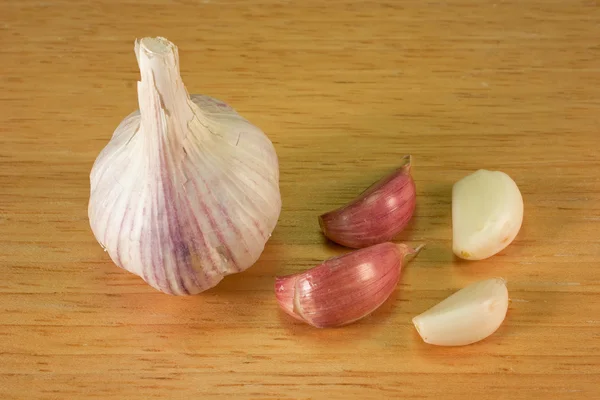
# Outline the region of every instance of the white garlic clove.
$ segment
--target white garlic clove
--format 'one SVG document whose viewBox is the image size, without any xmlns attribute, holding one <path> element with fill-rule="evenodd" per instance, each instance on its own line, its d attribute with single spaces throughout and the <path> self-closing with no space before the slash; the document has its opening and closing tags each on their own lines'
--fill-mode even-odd
<svg viewBox="0 0 600 400">
<path fill-rule="evenodd" d="M 452 192 L 452 211 L 453 251 L 456 256 L 469 260 L 480 260 L 490 257 L 506 248 L 516 237 L 522 224 L 524 207 L 522 196 L 515 182 L 505 173 L 498 171 L 479 170 L 455 183 Z"/>
<path fill-rule="evenodd" d="M 419 334 L 426 343 L 443 346 L 457 346 L 466 345 L 480 341 L 491 335 L 500 327 L 506 316 L 509 302 L 508 293 L 505 282 L 502 278 L 493 278 L 472 284 L 455 293 L 425 312 L 413 318 L 413 323 Z"/>
<path fill-rule="evenodd" d="M 97 158 L 91 172 L 91 190 L 88 211 L 91 228 L 96 238 L 117 265 L 143 278 L 149 284 L 162 292 L 178 295 L 195 294 L 216 286 L 224 276 L 245 270 L 256 262 L 277 223 L 281 207 L 278 161 L 274 146 L 265 134 L 221 101 L 202 95 L 189 95 L 181 79 L 177 46 L 163 38 L 144 38 L 135 42 L 135 52 L 142 75 L 137 87 L 140 110 L 129 115 L 116 129 L 110 141 Z"/>
</svg>

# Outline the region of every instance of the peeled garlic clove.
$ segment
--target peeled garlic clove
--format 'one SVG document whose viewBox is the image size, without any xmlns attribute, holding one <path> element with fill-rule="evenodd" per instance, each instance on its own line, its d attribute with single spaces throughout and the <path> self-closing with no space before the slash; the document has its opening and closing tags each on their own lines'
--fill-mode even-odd
<svg viewBox="0 0 600 400">
<path fill-rule="evenodd" d="M 378 308 L 393 292 L 399 280 L 403 262 L 409 256 L 414 256 L 421 248 L 413 249 L 404 244 L 382 243 L 327 260 L 321 264 L 302 273 L 277 278 L 275 287 L 276 297 L 282 309 L 287 313 L 309 324 L 320 328 L 342 326 L 358 320 L 368 315 Z"/>
<path fill-rule="evenodd" d="M 140 109 L 124 119 L 96 160 L 91 172 L 91 191 L 88 212 L 91 228 L 96 238 L 117 265 L 141 277 L 154 288 L 169 294 L 182 295 L 199 293 L 216 285 L 224 276 L 245 270 L 257 261 L 278 220 L 281 207 L 278 161 L 273 145 L 266 135 L 221 101 L 202 95 L 189 96 L 180 76 L 178 51 L 174 44 L 163 38 L 144 38 L 135 42 L 135 51 L 141 74 L 138 84 L 138 98 Z"/>
<path fill-rule="evenodd" d="M 411 163 L 411 156 L 406 156 L 402 167 L 375 183 L 354 200 L 342 207 L 324 214 L 319 217 L 320 226 L 325 236 L 336 243 L 353 248 L 361 248 L 391 240 L 406 227 L 412 216 L 416 205 L 416 190 L 414 181 L 410 173 Z"/>
<path fill-rule="evenodd" d="M 508 308 L 509 299 L 505 281 L 499 277 L 472 284 L 455 293 L 430 309 L 413 319 L 413 323 L 421 337 L 426 343 L 444 346 L 456 346 L 467 345 L 485 339 L 497 330 L 505 318 Z"/>
<path fill-rule="evenodd" d="M 452 201 L 453 251 L 458 257 L 469 260 L 480 260 L 490 257 L 504 249 L 512 242 L 519 232 L 523 219 L 523 201 L 522 196 L 515 182 L 505 172 L 480 170 L 455 183 L 453 188 Z"/>
</svg>

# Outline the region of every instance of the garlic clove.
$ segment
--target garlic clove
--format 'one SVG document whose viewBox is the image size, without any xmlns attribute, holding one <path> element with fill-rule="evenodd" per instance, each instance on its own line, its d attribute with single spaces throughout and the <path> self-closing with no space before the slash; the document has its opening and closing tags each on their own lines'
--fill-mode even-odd
<svg viewBox="0 0 600 400">
<path fill-rule="evenodd" d="M 368 188 L 359 196 L 347 204 L 335 210 L 325 213 L 319 217 L 319 224 L 324 235 L 336 243 L 353 248 L 361 248 L 391 240 L 406 227 L 414 212 L 416 203 L 416 189 L 414 181 L 410 173 L 411 163 L 411 156 L 405 156 L 401 167 L 389 175 L 381 179 Z"/>
<path fill-rule="evenodd" d="M 388 242 L 357 250 L 338 257 L 334 257 L 311 269 L 301 273 L 278 278 L 275 287 L 276 297 L 282 309 L 287 313 L 313 326 L 321 328 L 346 325 L 365 317 L 378 308 L 393 292 L 399 280 L 402 266 L 408 257 L 416 255 L 421 247 L 415 249 L 403 244 L 396 244 Z"/>
<path fill-rule="evenodd" d="M 214 287 L 227 275 L 245 270 L 257 261 L 277 223 L 281 207 L 278 161 L 274 146 L 263 132 L 221 101 L 202 95 L 189 95 L 181 79 L 177 46 L 164 38 L 143 38 L 134 44 L 141 77 L 137 87 L 140 109 L 124 119 L 96 160 L 90 174 L 91 188 L 88 212 L 91 228 L 97 240 L 106 250 L 116 265 L 141 277 L 153 287 L 163 292 L 176 295 L 196 294 Z"/>
<path fill-rule="evenodd" d="M 457 292 L 423 313 L 413 318 L 413 323 L 419 334 L 426 343 L 443 346 L 457 346 L 466 345 L 480 341 L 494 333 L 504 321 L 508 309 L 509 299 L 505 281 L 501 278 L 493 278 L 472 284 Z"/>
<path fill-rule="evenodd" d="M 498 171 L 479 170 L 455 183 L 452 194 L 452 209 L 453 251 L 456 256 L 469 260 L 480 260 L 493 256 L 508 246 L 516 237 L 522 224 L 524 208 L 522 196 L 515 182 L 505 173 Z"/>
</svg>

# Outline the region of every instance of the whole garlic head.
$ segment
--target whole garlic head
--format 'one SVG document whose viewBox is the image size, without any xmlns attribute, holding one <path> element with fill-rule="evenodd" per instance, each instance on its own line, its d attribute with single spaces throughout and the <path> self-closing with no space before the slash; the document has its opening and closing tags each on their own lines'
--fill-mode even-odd
<svg viewBox="0 0 600 400">
<path fill-rule="evenodd" d="M 277 223 L 281 208 L 278 161 L 274 146 L 264 133 L 239 115 L 225 103 L 207 96 L 197 95 L 189 96 L 180 77 L 177 47 L 164 38 L 145 38 L 135 42 L 135 50 L 141 74 L 138 90 L 139 110 L 126 117 L 117 128 L 110 141 L 97 158 L 91 172 L 91 191 L 88 213 L 93 234 L 117 265 L 143 278 L 148 284 L 163 292 L 176 295 L 195 294 L 215 286 L 224 276 L 245 270 L 256 262 Z"/>
</svg>

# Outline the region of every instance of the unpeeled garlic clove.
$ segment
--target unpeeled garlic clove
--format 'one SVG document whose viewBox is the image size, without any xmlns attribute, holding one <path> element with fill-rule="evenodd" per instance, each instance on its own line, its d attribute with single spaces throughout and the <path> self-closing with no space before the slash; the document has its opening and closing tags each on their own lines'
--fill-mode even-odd
<svg viewBox="0 0 600 400">
<path fill-rule="evenodd" d="M 505 172 L 480 170 L 454 183 L 452 199 L 453 252 L 458 257 L 469 260 L 480 260 L 490 257 L 504 249 L 512 242 L 519 232 L 523 219 L 524 206 L 522 196 L 515 182 Z"/>
<path fill-rule="evenodd" d="M 497 330 L 505 318 L 508 308 L 509 299 L 505 281 L 501 278 L 493 278 L 472 284 L 462 289 L 413 319 L 413 323 L 423 340 L 429 344 L 445 346 L 456 346 L 467 345 L 485 339 Z"/>
<path fill-rule="evenodd" d="M 336 243 L 353 248 L 360 248 L 389 241 L 405 228 L 412 217 L 416 203 L 416 190 L 414 181 L 410 173 L 411 163 L 411 156 L 406 156 L 403 160 L 404 164 L 391 174 L 381 179 L 366 190 L 358 197 L 342 207 L 319 216 L 319 224 L 325 236 Z"/>
<path fill-rule="evenodd" d="M 358 320 L 370 314 L 382 304 L 394 290 L 399 280 L 403 262 L 407 257 L 416 255 L 420 248 L 415 249 L 403 244 L 396 244 L 388 242 L 357 250 L 338 257 L 332 258 L 305 272 L 276 278 L 275 293 L 280 306 L 286 313 L 311 325 L 320 328 L 342 326 Z"/>
</svg>

